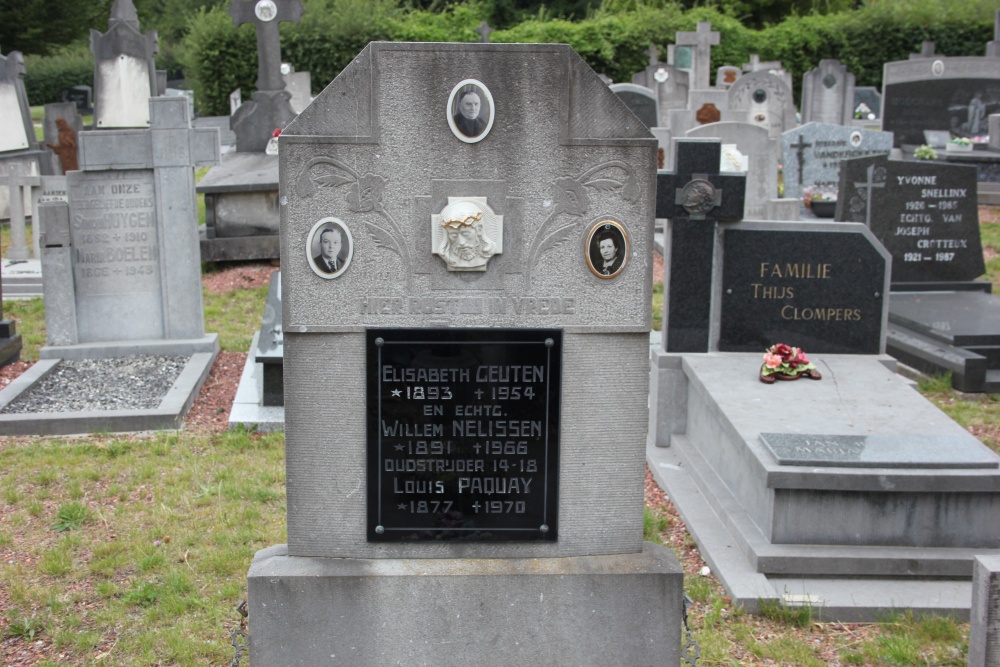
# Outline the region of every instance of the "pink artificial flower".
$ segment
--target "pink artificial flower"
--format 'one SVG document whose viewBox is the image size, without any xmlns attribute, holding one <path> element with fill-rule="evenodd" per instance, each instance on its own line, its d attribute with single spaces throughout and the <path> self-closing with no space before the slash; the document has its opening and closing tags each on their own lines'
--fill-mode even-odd
<svg viewBox="0 0 1000 667">
<path fill-rule="evenodd" d="M 769 353 L 765 353 L 764 360 L 765 366 L 770 369 L 775 369 L 781 366 L 782 362 L 782 358 L 777 355 Z"/>
</svg>

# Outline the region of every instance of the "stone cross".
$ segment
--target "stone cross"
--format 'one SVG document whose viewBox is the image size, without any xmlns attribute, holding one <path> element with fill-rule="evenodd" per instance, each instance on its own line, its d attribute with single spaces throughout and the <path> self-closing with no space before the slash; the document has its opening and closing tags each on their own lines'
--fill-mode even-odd
<svg viewBox="0 0 1000 667">
<path fill-rule="evenodd" d="M 22 163 L 12 162 L 8 166 L 8 176 L 0 176 L 0 185 L 6 185 L 9 189 L 9 199 L 11 238 L 11 246 L 6 254 L 9 260 L 25 260 L 30 258 L 31 254 L 26 241 L 26 227 L 24 203 L 25 194 L 30 193 L 30 188 L 41 185 L 41 176 L 26 174 Z M 34 233 L 38 234 L 37 224 Z"/>
<path fill-rule="evenodd" d="M 667 311 L 664 317 L 664 349 L 669 352 L 709 352 L 712 285 L 717 228 L 717 222 L 738 221 L 743 217 L 746 180 L 745 174 L 720 174 L 721 143 L 717 140 L 686 139 L 677 141 L 675 149 L 676 167 L 673 173 L 657 172 L 656 218 L 670 218 L 670 242 L 669 273 L 665 300 Z"/>
<path fill-rule="evenodd" d="M 813 146 L 813 144 L 805 142 L 804 135 L 799 135 L 797 143 L 789 145 L 796 149 L 798 164 L 798 185 L 803 185 L 803 175 L 805 156 L 805 149 Z"/>
<path fill-rule="evenodd" d="M 659 62 L 659 57 L 660 53 L 656 45 L 651 43 L 648 48 L 645 52 L 648 57 L 648 64 L 651 66 L 656 66 Z"/>
<path fill-rule="evenodd" d="M 987 43 L 986 56 L 989 57 L 1000 57 L 1000 10 L 997 10 L 995 15 L 994 34 L 993 40 Z"/>
<path fill-rule="evenodd" d="M 934 41 L 923 41 L 922 44 L 920 53 L 912 54 L 909 55 L 909 60 L 924 59 L 930 58 L 935 56 L 936 44 Z"/>
<path fill-rule="evenodd" d="M 866 168 L 866 180 L 863 182 L 855 182 L 854 185 L 859 191 L 863 191 L 866 204 L 866 209 L 865 222 L 866 226 L 871 227 L 871 209 L 874 189 L 884 188 L 886 185 L 884 181 L 875 181 L 874 176 L 876 167 L 873 163 Z"/>
<path fill-rule="evenodd" d="M 255 2 L 248 2 L 244 0 L 232 0 L 229 12 L 236 26 L 251 22 L 256 24 L 258 53 L 258 78 L 255 85 L 258 91 L 281 91 L 285 89 L 285 83 L 280 72 L 281 60 L 279 22 L 299 23 L 304 10 L 300 0 L 259 0 Z"/>
<path fill-rule="evenodd" d="M 675 41 L 677 45 L 695 46 L 693 63 L 694 75 L 693 89 L 706 89 L 710 87 L 711 46 L 720 44 L 720 33 L 711 30 L 711 22 L 698 22 L 696 32 L 677 32 Z"/>
<path fill-rule="evenodd" d="M 481 25 L 473 31 L 478 33 L 480 37 L 479 43 L 490 43 L 489 35 L 495 30 L 490 27 L 486 21 L 482 21 Z"/>
<path fill-rule="evenodd" d="M 80 165 L 83 172 L 109 170 L 152 170 L 155 191 L 159 256 L 163 258 L 191 257 L 185 250 L 190 247 L 199 247 L 197 225 L 183 217 L 196 214 L 197 209 L 193 170 L 197 167 L 219 164 L 220 156 L 218 128 L 190 128 L 188 100 L 182 97 L 154 97 L 149 100 L 151 125 L 149 130 L 114 130 L 80 132 Z M 201 303 L 201 280 L 191 280 L 192 267 L 178 261 L 160 261 L 162 294 L 163 330 L 165 338 L 197 338 L 204 335 L 203 322 L 184 316 L 188 311 L 187 304 Z M 193 262 L 199 260 L 195 252 Z"/>
</svg>

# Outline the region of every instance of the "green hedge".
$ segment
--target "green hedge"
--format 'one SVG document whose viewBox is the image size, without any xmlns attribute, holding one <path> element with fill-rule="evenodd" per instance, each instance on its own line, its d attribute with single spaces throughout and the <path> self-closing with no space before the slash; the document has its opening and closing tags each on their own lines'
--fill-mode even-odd
<svg viewBox="0 0 1000 667">
<path fill-rule="evenodd" d="M 685 11 L 669 3 L 626 3 L 628 11 L 601 10 L 581 22 L 535 18 L 490 35 L 493 42 L 567 42 L 597 71 L 625 83 L 647 63 L 646 49 L 653 42 L 665 53 L 676 32 L 694 30 L 698 21 L 709 21 L 721 35 L 721 44 L 712 50 L 712 67 L 744 64 L 754 52 L 766 60 L 781 60 L 798 88 L 803 74 L 824 59 L 839 59 L 857 78 L 857 85 L 881 86 L 883 62 L 907 59 L 926 40 L 936 41 L 938 52 L 947 55 L 984 55 L 986 42 L 993 38 L 993 16 L 982 0 L 941 5 L 942 0 L 899 0 L 894 4 L 877 3 L 858 11 L 827 15 L 793 16 L 776 25 L 757 31 L 744 27 L 737 19 L 705 7 Z M 487 14 L 483 4 L 451 4 L 445 12 L 403 11 L 393 0 L 304 0 L 306 11 L 300 24 L 281 25 L 282 57 L 301 71 L 311 71 L 314 95 L 324 88 L 370 41 L 478 41 L 475 29 Z M 229 92 L 240 87 L 246 100 L 252 95 L 257 72 L 255 29 L 249 25 L 234 28 L 225 3 L 197 13 L 182 47 L 176 50 L 188 82 L 194 90 L 200 115 L 227 115 Z M 61 56 L 48 59 L 29 59 L 27 80 L 30 101 L 35 104 L 57 100 L 61 88 L 88 82 L 93 77 L 91 60 Z"/>
<path fill-rule="evenodd" d="M 60 93 L 63 89 L 79 85 L 93 86 L 94 63 L 92 54 L 88 46 L 83 43 L 64 49 L 51 56 L 25 56 L 25 64 L 27 73 L 25 77 L 25 86 L 29 103 L 37 105 L 62 101 Z"/>
</svg>

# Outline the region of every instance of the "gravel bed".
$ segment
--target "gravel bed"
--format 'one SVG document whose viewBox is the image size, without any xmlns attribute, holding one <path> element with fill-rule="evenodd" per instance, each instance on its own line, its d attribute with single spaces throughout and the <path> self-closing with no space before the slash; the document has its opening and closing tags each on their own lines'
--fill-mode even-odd
<svg viewBox="0 0 1000 667">
<path fill-rule="evenodd" d="M 75 360 L 64 360 L 40 381 L 1 411 L 5 414 L 16 414 L 50 412 L 113 411 L 157 408 L 190 357 L 183 356 L 154 356 L 144 355 L 118 358 Z"/>
</svg>

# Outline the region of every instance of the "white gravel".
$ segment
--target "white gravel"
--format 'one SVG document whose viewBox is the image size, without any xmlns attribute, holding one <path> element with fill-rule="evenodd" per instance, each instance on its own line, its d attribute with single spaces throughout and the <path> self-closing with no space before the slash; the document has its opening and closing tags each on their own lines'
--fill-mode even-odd
<svg viewBox="0 0 1000 667">
<path fill-rule="evenodd" d="M 16 414 L 50 412 L 111 411 L 157 408 L 189 359 L 185 356 L 147 356 L 78 360 L 64 360 L 40 381 L 1 411 L 6 414 Z"/>
</svg>

